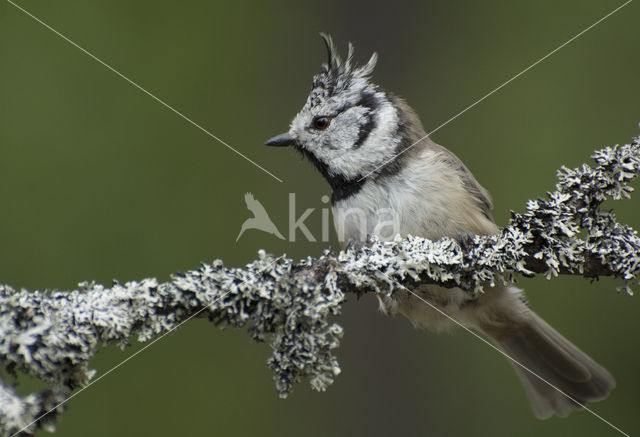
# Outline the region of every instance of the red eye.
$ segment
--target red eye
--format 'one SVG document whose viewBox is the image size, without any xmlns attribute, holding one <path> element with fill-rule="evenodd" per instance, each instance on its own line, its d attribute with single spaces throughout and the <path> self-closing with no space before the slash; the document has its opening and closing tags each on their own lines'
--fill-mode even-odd
<svg viewBox="0 0 640 437">
<path fill-rule="evenodd" d="M 330 122 L 328 117 L 322 116 L 318 116 L 320 117 L 315 117 L 313 120 L 313 126 L 315 129 L 322 130 L 326 129 L 329 126 Z"/>
</svg>

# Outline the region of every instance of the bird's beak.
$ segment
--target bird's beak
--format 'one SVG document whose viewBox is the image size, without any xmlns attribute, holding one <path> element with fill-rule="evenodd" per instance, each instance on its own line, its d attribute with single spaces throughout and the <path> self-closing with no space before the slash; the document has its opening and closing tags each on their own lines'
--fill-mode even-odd
<svg viewBox="0 0 640 437">
<path fill-rule="evenodd" d="M 281 147 L 292 146 L 295 142 L 294 138 L 288 133 L 283 133 L 272 138 L 263 143 L 268 146 Z"/>
</svg>

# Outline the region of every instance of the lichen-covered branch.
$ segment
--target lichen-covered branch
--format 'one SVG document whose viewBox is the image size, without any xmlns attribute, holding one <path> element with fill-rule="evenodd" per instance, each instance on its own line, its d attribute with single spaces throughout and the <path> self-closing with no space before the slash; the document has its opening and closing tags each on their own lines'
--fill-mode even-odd
<svg viewBox="0 0 640 437">
<path fill-rule="evenodd" d="M 628 183 L 640 173 L 640 148 L 637 137 L 632 144 L 602 149 L 593 155 L 597 166 L 560 170 L 555 191 L 540 199 L 528 201 L 526 213 L 513 214 L 508 225 L 496 236 L 467 236 L 457 239 L 446 238 L 435 242 L 416 237 L 381 243 L 373 237 L 366 245 L 353 245 L 341 253 L 326 252 L 323 256 L 295 262 L 285 257 L 276 258 L 261 251 L 258 259 L 243 268 L 226 268 L 220 260 L 174 276 L 167 283 L 150 279 L 107 285 L 84 282 L 74 291 L 31 292 L 0 284 L 0 357 L 5 376 L 0 378 L 0 434 L 14 433 L 31 424 L 29 431 L 53 422 L 65 405 L 60 405 L 73 390 L 87 385 L 94 375 L 89 366 L 90 359 L 104 344 L 113 343 L 125 349 L 132 337 L 144 342 L 171 330 L 192 317 L 207 317 L 216 325 L 245 326 L 254 341 L 270 341 L 273 352 L 267 363 L 274 373 L 276 388 L 281 396 L 286 396 L 297 382 L 307 377 L 314 389 L 324 390 L 341 370 L 333 351 L 338 347 L 342 329 L 331 317 L 339 314 L 346 293 L 394 293 L 398 282 L 409 287 L 418 283 L 436 283 L 449 287 L 461 287 L 474 295 L 497 281 L 515 281 L 518 274 L 531 275 L 539 273 L 551 278 L 559 274 L 579 275 L 589 279 L 613 275 L 623 280 L 622 288 L 631 293 L 630 282 L 638 279 L 640 270 L 640 240 L 636 231 L 617 222 L 614 213 L 600 210 L 604 200 L 628 198 L 632 190 Z M 51 389 L 23 397 L 17 395 L 9 381 L 19 371 L 47 382 Z"/>
</svg>

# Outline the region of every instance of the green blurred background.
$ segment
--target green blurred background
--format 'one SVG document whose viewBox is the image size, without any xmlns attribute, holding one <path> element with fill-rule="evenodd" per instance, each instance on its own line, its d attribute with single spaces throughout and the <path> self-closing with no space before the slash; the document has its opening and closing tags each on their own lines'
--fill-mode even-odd
<svg viewBox="0 0 640 437">
<path fill-rule="evenodd" d="M 197 267 L 200 262 L 222 257 L 228 266 L 243 265 L 261 248 L 299 258 L 320 253 L 329 244 L 308 242 L 300 233 L 295 244 L 252 230 L 235 242 L 241 224 L 249 215 L 242 195 L 252 191 L 284 233 L 287 223 L 288 193 L 296 192 L 298 212 L 315 207 L 307 225 L 319 235 L 321 196 L 330 192 L 321 177 L 292 151 L 263 148 L 262 141 L 285 130 L 305 100 L 313 77 L 326 56 L 317 32 L 328 31 L 344 50 L 348 39 L 355 44 L 357 57 L 364 62 L 374 50 L 381 55 L 374 80 L 404 97 L 419 112 L 427 131 L 436 127 L 614 9 L 622 1 L 429 1 L 273 2 L 61 1 L 19 1 L 20 5 L 284 180 L 277 182 L 6 2 L 0 2 L 0 282 L 18 287 L 72 289 L 80 280 L 123 281 L 153 276 L 165 281 L 171 273 Z M 382 317 L 372 296 L 347 303 L 340 320 L 346 331 L 339 354 L 344 371 L 326 393 L 313 393 L 305 382 L 286 401 L 278 398 L 265 362 L 270 352 L 268 345 L 251 343 L 243 330 L 219 330 L 201 319 L 188 323 L 70 401 L 57 429 L 60 436 L 164 435 L 490 435 L 495 436 L 616 435 L 616 431 L 585 411 L 563 419 L 535 420 L 518 379 L 503 357 L 463 331 L 438 336 L 413 329 L 406 320 Z M 585 163 L 594 148 L 628 142 L 639 132 L 640 58 L 639 4 L 635 1 L 432 136 L 458 154 L 494 197 L 496 221 L 505 225 L 510 210 L 522 211 L 526 200 L 553 188 L 557 168 Z M 614 290 L 620 282 L 607 279 L 591 284 L 583 279 L 564 277 L 548 282 L 541 278 L 520 281 L 540 315 L 615 374 L 618 386 L 607 401 L 592 405 L 593 410 L 632 436 L 640 431 L 638 392 L 640 301 Z M 125 353 L 109 346 L 91 364 L 102 373 L 141 347 L 136 341 Z M 640 198 L 610 204 L 622 220 L 640 229 Z M 24 393 L 35 387 L 28 380 L 19 387 Z"/>
</svg>

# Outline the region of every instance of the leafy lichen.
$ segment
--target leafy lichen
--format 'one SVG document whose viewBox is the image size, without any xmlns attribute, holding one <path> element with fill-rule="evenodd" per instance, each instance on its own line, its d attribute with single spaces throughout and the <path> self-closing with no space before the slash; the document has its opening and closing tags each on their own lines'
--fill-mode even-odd
<svg viewBox="0 0 640 437">
<path fill-rule="evenodd" d="M 637 138 L 629 145 L 610 147 L 594 152 L 595 166 L 559 170 L 555 192 L 527 203 L 526 212 L 512 215 L 510 222 L 497 236 L 468 236 L 464 242 L 449 238 L 433 241 L 411 236 L 384 243 L 372 237 L 367 245 L 353 246 L 337 254 L 328 251 L 318 258 L 308 258 L 297 263 L 283 256 L 276 258 L 260 251 L 257 259 L 243 268 L 226 268 L 220 259 L 191 271 L 175 275 L 165 283 L 152 278 L 106 286 L 91 282 L 81 283 L 76 291 L 33 292 L 0 284 L 0 356 L 6 373 L 22 372 L 47 382 L 52 389 L 20 397 L 8 382 L 0 379 L 0 432 L 4 434 L 51 424 L 72 389 L 88 385 L 95 374 L 89 367 L 89 361 L 102 345 L 109 343 L 125 348 L 132 337 L 144 342 L 172 330 L 192 317 L 207 317 L 215 324 L 247 328 L 253 341 L 271 341 L 272 353 L 267 365 L 273 370 L 276 388 L 281 397 L 286 397 L 296 383 L 306 378 L 314 389 L 324 390 L 341 371 L 333 351 L 339 346 L 342 329 L 331 317 L 339 314 L 346 293 L 394 293 L 399 284 L 436 283 L 449 287 L 460 287 L 475 295 L 498 281 L 514 282 L 518 274 L 531 275 L 539 273 L 551 278 L 560 274 L 570 274 L 593 278 L 604 275 L 616 276 L 624 280 L 623 289 L 631 293 L 630 283 L 638 278 L 640 267 L 640 240 L 635 230 L 617 222 L 614 213 L 599 209 L 605 200 L 629 198 L 632 188 L 627 184 L 640 173 L 640 147 Z"/>
</svg>

